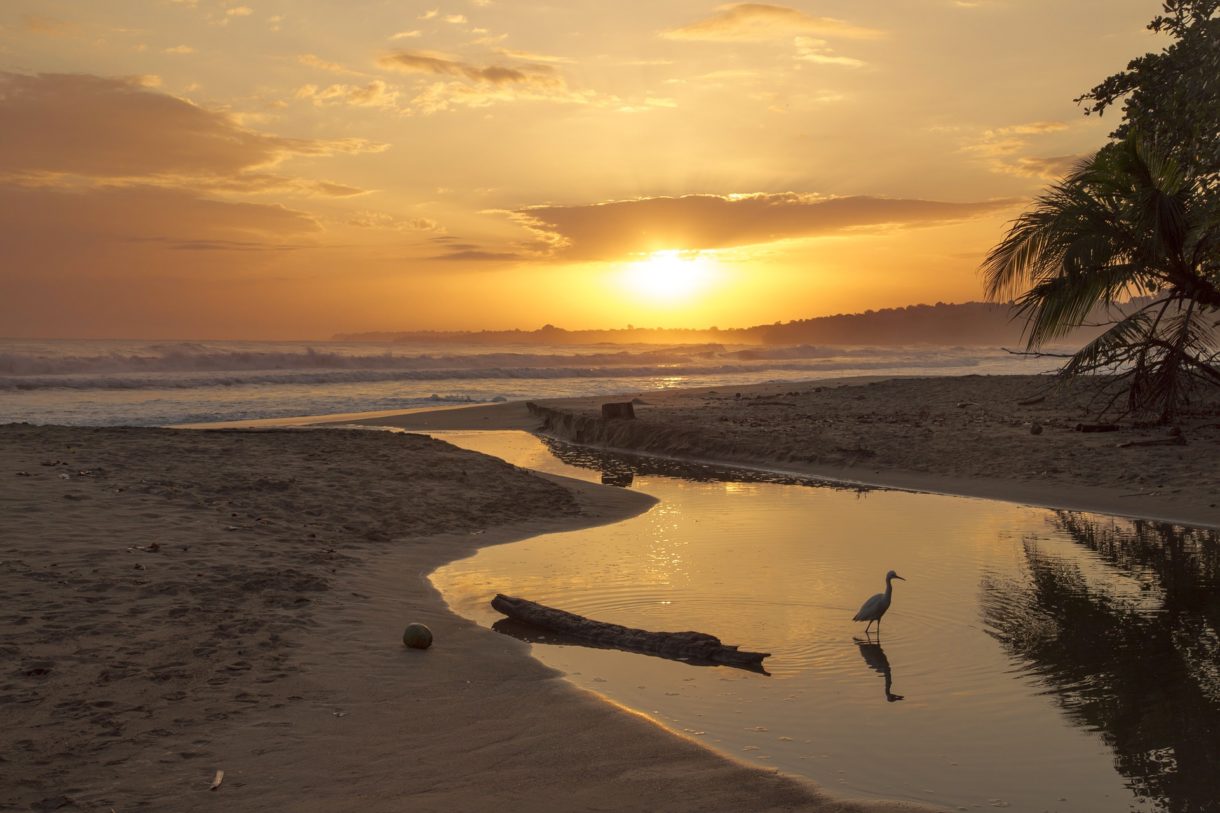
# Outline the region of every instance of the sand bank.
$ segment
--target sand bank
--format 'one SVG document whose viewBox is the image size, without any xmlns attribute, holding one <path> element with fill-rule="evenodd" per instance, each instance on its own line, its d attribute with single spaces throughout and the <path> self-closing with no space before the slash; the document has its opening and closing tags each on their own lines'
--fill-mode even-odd
<svg viewBox="0 0 1220 813">
<path fill-rule="evenodd" d="M 843 379 L 802 384 L 782 383 L 729 388 L 630 393 L 618 398 L 590 398 L 543 401 L 520 425 L 578 442 L 687 459 L 763 467 L 846 481 L 1218 527 L 1220 520 L 1220 392 L 1196 404 L 1178 423 L 1179 439 L 1167 428 L 1123 423 L 1113 432 L 1078 432 L 1076 425 L 1096 422 L 1097 401 L 1087 388 L 1055 386 L 1053 378 L 1034 376 L 965 376 L 915 379 Z M 453 428 L 522 417 L 517 405 L 495 405 L 471 410 L 376 419 L 371 422 L 423 428 Z M 635 397 L 635 421 L 601 421 L 599 405 L 608 400 L 625 400 Z"/>
<path fill-rule="evenodd" d="M 648 507 L 648 498 L 626 491 L 546 478 L 426 438 L 355 431 L 201 432 L 90 428 L 0 426 L 0 646 L 3 650 L 0 809 L 37 810 L 411 811 L 494 810 L 898 810 L 898 805 L 857 805 L 823 800 L 810 785 L 733 763 L 577 689 L 527 656 L 527 646 L 451 615 L 425 577 L 433 568 L 487 544 L 618 519 Z M 412 619 L 432 626 L 438 643 L 426 652 L 406 650 L 397 642 L 403 625 Z M 217 771 L 225 771 L 220 788 L 209 790 Z"/>
</svg>

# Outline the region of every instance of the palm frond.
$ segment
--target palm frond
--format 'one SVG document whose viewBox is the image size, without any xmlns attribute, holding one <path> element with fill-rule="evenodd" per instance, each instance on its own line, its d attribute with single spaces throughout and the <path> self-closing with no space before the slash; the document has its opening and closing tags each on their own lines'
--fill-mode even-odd
<svg viewBox="0 0 1220 813">
<path fill-rule="evenodd" d="M 1097 307 L 1116 303 L 1122 294 L 1130 292 L 1137 283 L 1133 278 L 1133 268 L 1128 264 L 1119 262 L 1106 264 L 1093 268 L 1087 273 L 1072 273 L 1043 279 L 1017 300 L 1017 312 L 1027 317 L 1026 335 L 1028 348 L 1033 349 L 1051 340 L 1062 337 L 1083 323 Z"/>
<path fill-rule="evenodd" d="M 1147 310 L 1140 310 L 1120 320 L 1106 331 L 1075 353 L 1060 371 L 1060 375 L 1071 376 L 1113 367 L 1129 360 L 1132 346 L 1149 333 L 1153 320 Z"/>
</svg>

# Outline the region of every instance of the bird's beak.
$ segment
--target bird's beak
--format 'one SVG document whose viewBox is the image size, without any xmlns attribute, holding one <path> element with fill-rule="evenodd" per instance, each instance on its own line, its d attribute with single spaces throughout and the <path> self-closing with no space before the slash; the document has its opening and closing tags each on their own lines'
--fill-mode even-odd
<svg viewBox="0 0 1220 813">
<path fill-rule="evenodd" d="M 895 576 L 894 578 L 901 580 L 906 580 L 905 578 L 895 574 Z"/>
</svg>

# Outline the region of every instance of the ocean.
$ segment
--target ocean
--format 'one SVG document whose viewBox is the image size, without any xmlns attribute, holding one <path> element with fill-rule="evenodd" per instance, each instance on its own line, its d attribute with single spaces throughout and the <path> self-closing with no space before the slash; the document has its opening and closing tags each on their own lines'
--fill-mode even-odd
<svg viewBox="0 0 1220 813">
<path fill-rule="evenodd" d="M 1016 356 L 997 347 L 884 347 L 673 345 L 604 345 L 582 346 L 420 344 L 339 342 L 175 341 L 0 339 L 0 423 L 151 426 L 415 408 L 422 406 L 626 393 L 663 389 L 819 379 L 864 375 L 938 375 L 1040 373 L 1055 368 L 1054 360 Z"/>
</svg>

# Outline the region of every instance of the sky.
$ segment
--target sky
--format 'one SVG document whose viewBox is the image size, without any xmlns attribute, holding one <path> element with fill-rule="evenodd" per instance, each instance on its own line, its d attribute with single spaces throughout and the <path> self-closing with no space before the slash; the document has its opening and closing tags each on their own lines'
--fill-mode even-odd
<svg viewBox="0 0 1220 813">
<path fill-rule="evenodd" d="M 1073 99 L 1161 42 L 1144 28 L 1161 4 L 1146 0 L 789 0 L 783 4 L 672 0 L 433 0 L 114 0 L 87 2 L 5 0 L 0 18 L 0 337 L 321 339 L 337 332 L 490 328 L 735 327 L 911 304 L 981 300 L 980 260 L 1038 191 L 1104 142 L 1117 119 L 1086 117 Z"/>
</svg>

